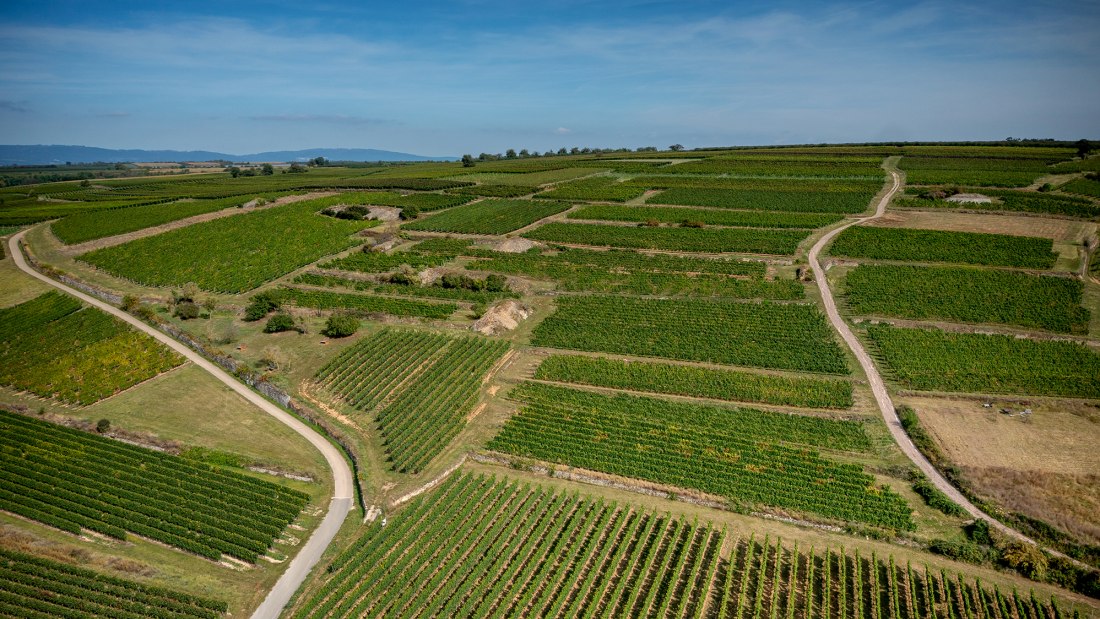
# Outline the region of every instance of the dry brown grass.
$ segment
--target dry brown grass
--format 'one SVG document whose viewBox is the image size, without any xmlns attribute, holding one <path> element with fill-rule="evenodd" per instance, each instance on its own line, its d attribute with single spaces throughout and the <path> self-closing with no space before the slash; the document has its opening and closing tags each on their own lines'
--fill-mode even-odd
<svg viewBox="0 0 1100 619">
<path fill-rule="evenodd" d="M 949 460 L 961 468 L 965 478 L 978 494 L 1004 507 L 1050 523 L 1083 540 L 1100 544 L 1100 449 L 1100 405 L 1082 401 L 1048 399 L 1019 401 L 991 400 L 992 408 L 985 408 L 981 400 L 962 398 L 942 398 L 905 396 L 898 401 L 912 407 Z M 1028 416 L 1010 416 L 999 412 L 1002 408 L 1017 412 L 1029 407 L 1034 412 Z"/>
<path fill-rule="evenodd" d="M 902 227 L 951 231 L 978 232 L 1050 238 L 1057 242 L 1066 242 L 1077 243 L 1095 229 L 1095 225 L 1088 222 L 1040 217 L 976 213 L 962 213 L 946 211 L 927 212 L 923 211 L 889 211 L 884 217 L 877 220 L 873 225 L 888 227 Z"/>
<path fill-rule="evenodd" d="M 964 476 L 980 494 L 1009 509 L 1049 523 L 1080 539 L 1097 545 L 1100 541 L 1100 474 L 1070 475 L 1038 471 L 1021 471 L 998 467 L 981 468 L 975 467 L 963 467 Z"/>
</svg>

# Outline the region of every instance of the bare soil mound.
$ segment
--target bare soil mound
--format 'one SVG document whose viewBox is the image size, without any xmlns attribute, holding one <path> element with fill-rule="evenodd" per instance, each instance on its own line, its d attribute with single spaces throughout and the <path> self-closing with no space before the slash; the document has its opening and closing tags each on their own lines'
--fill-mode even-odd
<svg viewBox="0 0 1100 619">
<path fill-rule="evenodd" d="M 491 307 L 473 324 L 472 329 L 477 332 L 487 335 L 497 335 L 515 329 L 521 321 L 531 316 L 531 309 L 516 300 L 510 299 L 499 302 Z"/>
</svg>

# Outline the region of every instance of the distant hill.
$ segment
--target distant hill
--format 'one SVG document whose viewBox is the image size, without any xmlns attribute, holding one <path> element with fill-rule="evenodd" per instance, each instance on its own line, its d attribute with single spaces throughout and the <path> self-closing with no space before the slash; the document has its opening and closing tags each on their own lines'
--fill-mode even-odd
<svg viewBox="0 0 1100 619">
<path fill-rule="evenodd" d="M 174 162 L 223 160 L 233 162 L 254 162 L 259 161 L 282 162 L 306 161 L 318 157 L 323 157 L 331 161 L 402 161 L 457 160 L 452 156 L 433 157 L 390 151 L 371 149 L 323 148 L 289 151 L 275 151 L 238 155 L 207 151 L 112 149 L 82 146 L 52 145 L 0 145 L 0 165 L 39 165 L 102 162 L 109 163 L 132 162 Z"/>
</svg>

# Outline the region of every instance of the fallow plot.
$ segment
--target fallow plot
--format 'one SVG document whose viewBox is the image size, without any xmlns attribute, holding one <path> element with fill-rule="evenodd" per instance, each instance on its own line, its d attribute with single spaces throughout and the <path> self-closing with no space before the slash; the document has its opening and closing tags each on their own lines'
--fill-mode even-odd
<svg viewBox="0 0 1100 619">
<path fill-rule="evenodd" d="M 128 531 L 218 561 L 223 553 L 254 564 L 307 503 L 308 494 L 211 465 L 199 464 L 173 456 L 0 410 L 0 509 L 73 533 L 86 529 L 118 539 L 126 539 Z"/>
<path fill-rule="evenodd" d="M 854 226 L 841 233 L 833 242 L 829 250 L 832 255 L 859 258 L 920 262 L 940 262 L 1042 269 L 1052 268 L 1057 257 L 1053 250 L 1053 240 L 1044 238 L 968 232 L 862 226 Z"/>
<path fill-rule="evenodd" d="M 890 372 L 905 388 L 928 391 L 980 393 L 1006 393 L 1095 398 L 1100 397 L 1100 353 L 1082 344 L 1064 341 L 1043 341 L 1015 338 L 1011 336 L 968 333 L 950 333 L 937 330 L 897 328 L 881 325 L 871 325 L 867 332 L 872 342 L 882 355 Z"/>
<path fill-rule="evenodd" d="M 565 211 L 571 206 L 567 203 L 524 200 L 489 199 L 460 207 L 403 225 L 403 229 L 410 230 L 495 235 L 504 234 L 524 227 L 546 217 Z"/>
<path fill-rule="evenodd" d="M 535 329 L 532 342 L 537 346 L 625 354 L 769 368 L 843 374 L 848 372 L 846 361 L 825 318 L 814 305 L 798 304 L 718 302 L 690 299 L 666 300 L 600 296 L 559 297 L 557 311 Z"/>
<path fill-rule="evenodd" d="M 1081 306 L 1083 285 L 1079 279 L 960 267 L 925 267 L 894 265 L 861 265 L 849 273 L 845 280 L 846 301 L 852 314 L 1013 325 L 1065 333 L 1088 333 L 1090 311 Z"/>
<path fill-rule="evenodd" d="M 794 253 L 800 242 L 807 238 L 811 232 L 802 230 L 714 228 L 709 229 L 634 227 L 572 223 L 550 222 L 522 235 L 535 240 L 595 246 L 692 252 L 719 253 L 744 253 L 790 255 Z"/>
<path fill-rule="evenodd" d="M 871 446 L 859 423 L 745 409 L 733 410 L 624 395 L 612 396 L 528 382 L 510 394 L 523 404 L 488 448 L 517 455 L 717 494 L 749 506 L 773 506 L 841 521 L 850 521 L 903 530 L 914 528 L 906 501 L 887 487 L 876 486 L 873 478 L 856 465 L 836 463 L 810 450 L 810 446 L 858 452 Z"/>
</svg>

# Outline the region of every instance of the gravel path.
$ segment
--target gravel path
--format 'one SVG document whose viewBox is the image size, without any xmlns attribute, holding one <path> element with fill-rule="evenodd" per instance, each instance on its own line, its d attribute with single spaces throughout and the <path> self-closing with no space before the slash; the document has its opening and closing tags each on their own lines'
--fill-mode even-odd
<svg viewBox="0 0 1100 619">
<path fill-rule="evenodd" d="M 931 480 L 933 484 L 972 516 L 987 521 L 990 525 L 1008 536 L 1034 544 L 1033 540 L 993 518 L 979 509 L 968 500 L 947 480 L 933 466 L 916 447 L 903 429 L 883 380 L 872 359 L 839 314 L 824 271 L 818 259 L 818 255 L 824 246 L 845 229 L 883 216 L 889 200 L 901 187 L 900 175 L 891 171 L 893 182 L 891 189 L 881 198 L 874 215 L 856 220 L 831 231 L 820 239 L 809 251 L 808 259 L 821 295 L 828 319 L 857 358 L 869 381 L 878 407 L 895 442 L 904 454 Z M 1065 556 L 1048 549 L 1054 555 Z"/>
<path fill-rule="evenodd" d="M 320 524 L 291 562 L 268 595 L 252 616 L 256 619 L 276 618 L 319 560 L 349 513 L 354 508 L 354 488 L 352 471 L 338 448 L 302 422 L 236 380 L 220 368 L 169 336 L 115 307 L 45 276 L 28 265 L 18 245 L 27 231 L 23 231 L 9 238 L 9 252 L 16 266 L 27 274 L 118 318 L 161 342 L 213 376 L 243 397 L 305 438 L 321 452 L 333 473 L 334 491 L 328 511 Z"/>
</svg>

